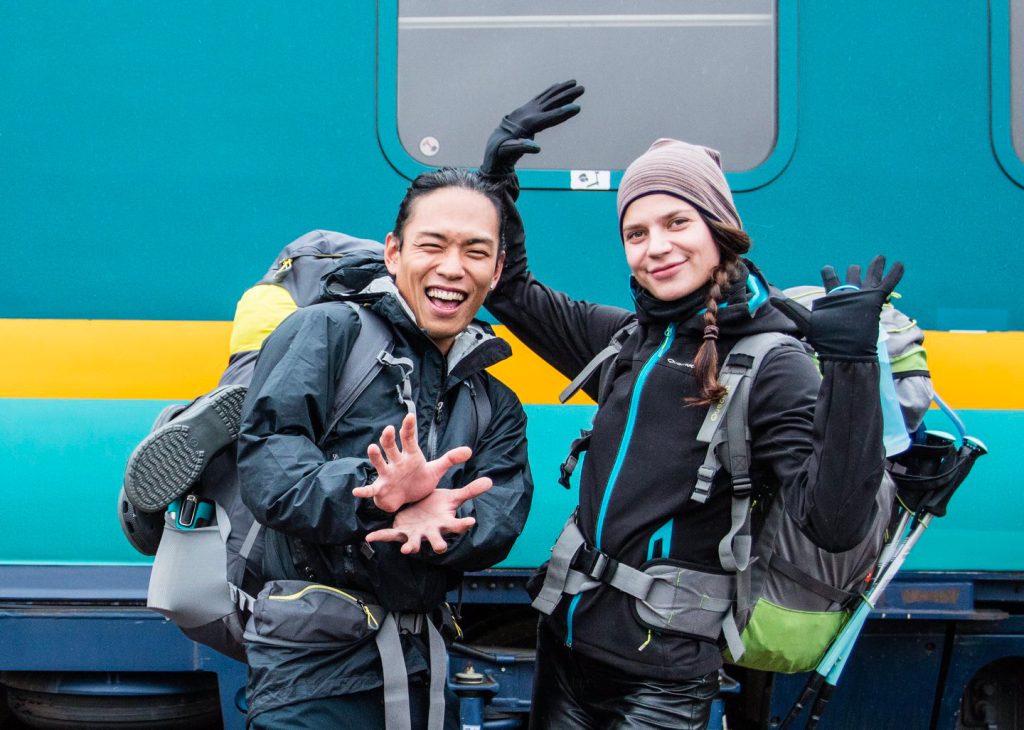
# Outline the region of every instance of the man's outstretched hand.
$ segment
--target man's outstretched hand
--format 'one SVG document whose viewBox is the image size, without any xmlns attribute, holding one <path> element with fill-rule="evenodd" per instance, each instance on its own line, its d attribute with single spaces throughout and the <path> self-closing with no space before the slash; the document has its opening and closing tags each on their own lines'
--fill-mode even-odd
<svg viewBox="0 0 1024 730">
<path fill-rule="evenodd" d="M 471 517 L 458 518 L 455 513 L 464 502 L 489 490 L 493 486 L 490 478 L 482 477 L 461 488 L 451 489 L 435 489 L 425 498 L 404 508 L 396 514 L 392 527 L 371 532 L 365 538 L 367 542 L 402 542 L 401 553 L 408 555 L 418 553 L 424 540 L 428 541 L 434 553 L 442 553 L 448 550 L 444 535 L 463 534 L 475 525 L 475 519 Z"/>
<path fill-rule="evenodd" d="M 433 492 L 441 478 L 451 467 L 467 461 L 473 453 L 469 447 L 458 447 L 447 452 L 437 459 L 428 462 L 419 447 L 416 434 L 416 416 L 410 413 L 403 420 L 400 431 L 400 444 L 396 439 L 395 428 L 389 425 L 382 432 L 379 446 L 371 443 L 367 451 L 369 460 L 379 475 L 373 483 L 353 489 L 353 496 L 361 498 L 372 498 L 378 508 L 387 512 L 396 512 L 404 505 L 421 501 Z"/>
</svg>

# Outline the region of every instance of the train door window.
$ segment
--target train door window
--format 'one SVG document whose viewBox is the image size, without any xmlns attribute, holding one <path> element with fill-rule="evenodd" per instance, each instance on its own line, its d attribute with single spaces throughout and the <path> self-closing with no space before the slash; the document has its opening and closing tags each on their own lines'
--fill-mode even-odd
<svg viewBox="0 0 1024 730">
<path fill-rule="evenodd" d="M 991 123 L 992 145 L 999 163 L 1007 175 L 1024 187 L 1024 0 L 1004 0 L 990 3 Z"/>
<path fill-rule="evenodd" d="M 613 178 L 656 137 L 673 136 L 720 149 L 727 172 L 744 174 L 762 169 L 776 154 L 781 136 L 780 80 L 784 54 L 780 54 L 780 6 L 796 6 L 786 0 L 521 0 L 512 4 L 482 3 L 471 0 L 397 0 L 381 13 L 381 79 L 379 121 L 385 151 L 399 170 L 408 171 L 395 157 L 411 159 L 413 168 L 444 165 L 471 166 L 479 164 L 483 144 L 499 117 L 551 83 L 573 76 L 587 88 L 582 114 L 567 125 L 544 133 L 544 154 L 523 158 L 524 183 L 540 187 L 565 187 L 564 170 L 613 171 Z M 562 171 L 561 182 L 550 185 L 532 171 Z M 385 51 L 394 32 L 394 60 Z"/>
<path fill-rule="evenodd" d="M 1024 161 L 1024 0 L 1013 0 L 1010 4 L 1010 92 L 1011 132 L 1013 147 L 1018 158 Z"/>
</svg>

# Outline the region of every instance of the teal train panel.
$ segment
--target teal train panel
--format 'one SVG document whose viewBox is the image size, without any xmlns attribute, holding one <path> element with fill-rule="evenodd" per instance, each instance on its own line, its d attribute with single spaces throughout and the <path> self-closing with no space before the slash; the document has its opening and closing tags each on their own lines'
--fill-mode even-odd
<svg viewBox="0 0 1024 730">
<path fill-rule="evenodd" d="M 166 402 L 153 400 L 72 400 L 0 399 L 0 467 L 5 487 L 0 494 L 0 563 L 142 563 L 149 560 L 135 553 L 122 536 L 116 516 L 116 500 L 126 460 Z M 1019 536 L 1024 528 L 1024 502 L 1016 491 L 1015 435 L 1024 429 L 1024 411 L 962 411 L 961 415 L 971 431 L 987 444 L 991 454 L 978 462 L 970 479 L 952 501 L 948 516 L 935 521 L 906 565 L 919 570 L 1024 570 L 1024 551 L 1020 551 Z M 534 505 L 526 529 L 502 567 L 533 567 L 546 560 L 552 543 L 576 503 L 576 493 L 557 485 L 558 468 L 573 437 L 588 424 L 594 407 L 537 405 L 528 406 L 528 435 L 535 486 Z M 932 425 L 947 430 L 941 416 L 935 414 Z"/>
</svg>

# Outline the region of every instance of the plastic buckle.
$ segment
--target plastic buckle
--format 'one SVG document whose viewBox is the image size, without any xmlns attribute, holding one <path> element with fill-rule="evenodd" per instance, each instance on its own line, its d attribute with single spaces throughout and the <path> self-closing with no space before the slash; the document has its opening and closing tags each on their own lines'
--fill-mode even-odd
<svg viewBox="0 0 1024 730">
<path fill-rule="evenodd" d="M 584 546 L 580 553 L 583 563 L 575 568 L 595 580 L 607 583 L 615 571 L 619 562 L 597 549 Z"/>
<path fill-rule="evenodd" d="M 212 503 L 207 500 L 203 500 L 193 493 L 172 501 L 167 510 L 178 529 L 187 530 L 195 529 L 210 524 L 213 510 Z"/>
<path fill-rule="evenodd" d="M 566 489 L 571 489 L 570 479 L 577 465 L 578 461 L 577 456 L 570 454 L 564 462 L 559 466 L 560 476 L 557 481 L 562 486 Z"/>
<path fill-rule="evenodd" d="M 752 483 L 748 476 L 735 477 L 732 482 L 732 487 L 734 496 L 740 498 L 745 498 L 749 497 L 752 491 Z"/>
<path fill-rule="evenodd" d="M 698 470 L 697 479 L 691 499 L 700 503 L 705 503 L 709 497 L 714 477 L 717 473 L 717 469 L 711 467 L 703 464 Z"/>
</svg>

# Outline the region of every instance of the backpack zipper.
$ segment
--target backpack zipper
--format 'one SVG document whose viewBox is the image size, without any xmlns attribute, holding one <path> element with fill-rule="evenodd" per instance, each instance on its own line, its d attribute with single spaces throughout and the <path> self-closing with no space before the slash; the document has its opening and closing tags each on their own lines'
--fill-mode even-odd
<svg viewBox="0 0 1024 730">
<path fill-rule="evenodd" d="M 346 253 L 336 254 L 320 253 L 308 253 L 304 254 L 298 254 L 281 260 L 277 271 L 273 277 L 273 283 L 280 283 L 293 266 L 295 259 L 299 258 L 308 257 L 326 259 L 340 259 L 350 254 Z"/>
<path fill-rule="evenodd" d="M 600 509 L 596 528 L 595 545 L 597 549 L 601 549 L 601 537 L 611 495 L 620 474 L 634 429 L 639 402 L 646 380 L 652 368 L 674 341 L 676 332 L 676 323 L 671 323 L 666 328 L 663 342 L 645 363 L 633 387 L 625 428 L 613 467 L 609 477 Z M 573 614 L 583 594 L 579 593 L 572 599 L 567 614 L 567 627 L 566 646 L 572 647 L 572 632 Z"/>
<path fill-rule="evenodd" d="M 295 593 L 287 595 L 272 595 L 268 596 L 268 600 L 279 601 L 293 601 L 298 600 L 310 592 L 318 591 L 331 593 L 339 596 L 355 604 L 363 611 L 367 618 L 368 626 L 373 629 L 379 628 L 379 625 L 366 603 L 357 597 L 350 594 L 342 590 L 326 585 L 317 584 L 308 586 Z"/>
</svg>

